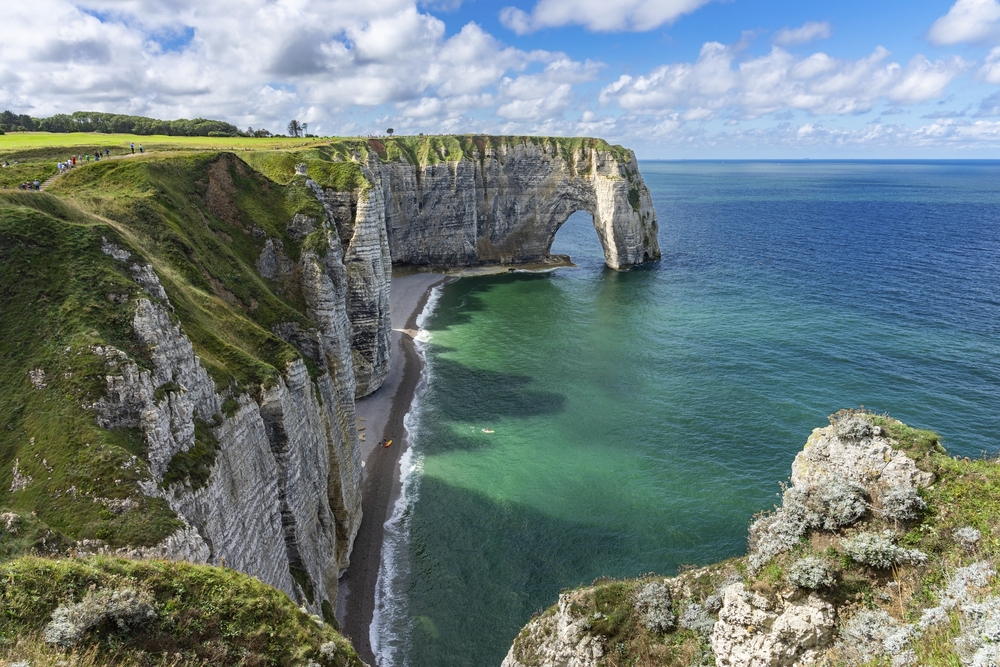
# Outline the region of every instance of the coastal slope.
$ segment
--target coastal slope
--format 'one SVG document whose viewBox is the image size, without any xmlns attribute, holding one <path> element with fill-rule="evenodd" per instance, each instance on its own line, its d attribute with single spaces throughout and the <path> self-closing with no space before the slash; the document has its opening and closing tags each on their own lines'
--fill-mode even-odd
<svg viewBox="0 0 1000 667">
<path fill-rule="evenodd" d="M 552 238 L 571 211 L 591 210 L 610 267 L 621 269 L 659 258 L 655 214 L 631 152 L 597 140 L 476 137 L 423 137 L 336 141 L 302 150 L 254 152 L 184 151 L 115 158 L 81 166 L 55 178 L 44 192 L 0 192 L 0 340 L 4 391 L 0 396 L 0 501 L 11 538 L 0 543 L 6 558 L 28 553 L 54 556 L 99 554 L 141 559 L 168 559 L 233 568 L 275 588 L 308 613 L 333 625 L 340 576 L 346 571 L 362 519 L 362 461 L 356 399 L 374 393 L 388 376 L 393 344 L 390 292 L 393 264 L 506 267 L 548 261 Z M 386 510 L 384 498 L 374 517 L 379 527 Z M 471 233 L 473 253 L 463 245 Z"/>
</svg>

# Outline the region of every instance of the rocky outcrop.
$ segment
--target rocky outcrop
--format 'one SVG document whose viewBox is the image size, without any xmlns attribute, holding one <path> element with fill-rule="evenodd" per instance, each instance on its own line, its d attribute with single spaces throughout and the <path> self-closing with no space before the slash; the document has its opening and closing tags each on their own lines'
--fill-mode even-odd
<svg viewBox="0 0 1000 667">
<path fill-rule="evenodd" d="M 346 310 L 346 279 L 335 235 L 330 234 L 329 250 L 322 257 L 313 251 L 303 252 L 300 261 L 307 303 L 318 330 L 299 333 L 311 341 L 323 371 L 313 380 L 302 360 L 291 362 L 274 385 L 263 389 L 258 402 L 242 394 L 223 415 L 224 394 L 205 371 L 190 342 L 168 313 L 169 303 L 140 298 L 132 323 L 134 334 L 148 352 L 151 369 L 144 370 L 124 352 L 106 345 L 91 351 L 106 361 L 106 394 L 93 406 L 102 427 L 137 427 L 143 432 L 152 478 L 141 484 L 144 494 L 164 498 L 185 523 L 185 527 L 155 547 L 141 551 L 164 557 L 227 565 L 281 589 L 315 613 L 322 613 L 324 603 L 336 604 L 338 574 L 347 566 L 352 541 L 360 524 L 360 459 L 354 415 L 354 378 Z M 167 479 L 173 458 L 201 451 L 207 471 L 206 480 Z M 119 261 L 129 261 L 128 251 L 110 246 L 105 252 Z"/>
<path fill-rule="evenodd" d="M 846 425 L 838 424 L 813 430 L 804 447 L 793 462 L 791 480 L 793 487 L 806 488 L 818 485 L 830 479 L 845 479 L 869 488 L 870 495 L 876 495 L 876 487 L 895 487 L 914 488 L 927 486 L 933 482 L 933 475 L 918 468 L 913 460 L 902 451 L 894 449 L 884 428 L 855 420 L 858 433 L 848 433 Z"/>
<path fill-rule="evenodd" d="M 890 418 L 847 409 L 831 417 L 831 425 L 814 431 L 792 465 L 792 485 L 783 492 L 781 507 L 758 516 L 751 527 L 748 555 L 661 580 L 671 593 L 644 599 L 641 592 L 659 581 L 604 581 L 560 595 L 558 604 L 527 624 L 515 640 L 502 667 L 584 667 L 616 663 L 612 654 L 653 656 L 665 644 L 680 647 L 665 664 L 715 664 L 721 667 L 803 667 L 816 664 L 870 665 L 876 658 L 895 665 L 919 665 L 917 641 L 929 628 L 946 625 L 959 608 L 967 631 L 955 644 L 964 664 L 985 664 L 1000 652 L 1000 633 L 991 633 L 990 618 L 1000 619 L 1000 604 L 987 586 L 996 569 L 982 561 L 958 568 L 941 589 L 919 600 L 913 594 L 924 589 L 933 555 L 901 545 L 926 531 L 939 540 L 940 523 L 914 525 L 934 513 L 922 496 L 943 483 L 924 469 L 932 452 L 941 454 L 933 433 L 916 431 Z M 951 530 L 957 550 L 944 556 L 949 571 L 958 563 L 979 557 L 980 530 L 960 524 Z M 678 621 L 652 624 L 643 618 L 654 611 L 657 618 Z M 940 605 L 913 613 L 930 600 L 938 600 Z M 605 632 L 610 626 L 615 630 L 613 644 Z M 863 585 L 871 602 L 856 593 Z M 663 638 L 679 629 L 688 635 Z M 602 618 L 615 618 L 615 626 L 603 624 Z"/>
<path fill-rule="evenodd" d="M 656 213 L 632 151 L 601 150 L 584 144 L 570 152 L 561 150 L 558 142 L 505 141 L 479 142 L 472 158 L 416 165 L 403 160 L 383 162 L 370 153 L 366 176 L 375 184 L 375 194 L 383 197 L 389 245 L 394 263 L 442 267 L 469 267 L 482 265 L 527 263 L 547 260 L 556 232 L 572 213 L 581 209 L 591 213 L 609 268 L 620 269 L 660 259 Z"/>
<path fill-rule="evenodd" d="M 336 242 L 346 273 L 346 310 L 350 323 L 350 345 L 352 349 L 357 398 L 363 397 L 374 391 L 383 383 L 388 372 L 391 336 L 390 306 L 391 260 L 386 230 L 383 193 L 378 183 L 367 190 L 349 193 L 321 189 L 315 182 L 309 181 L 310 186 L 324 206 L 327 218 L 326 227 L 336 232 Z"/>
<path fill-rule="evenodd" d="M 836 614 L 832 605 L 815 594 L 805 595 L 800 593 L 778 603 L 747 590 L 743 583 L 734 583 L 725 589 L 722 607 L 712 633 L 711 643 L 718 667 L 788 667 L 812 664 L 819 655 L 831 642 L 834 636 Z"/>
<path fill-rule="evenodd" d="M 561 594 L 554 612 L 539 617 L 524 629 L 522 643 L 534 647 L 529 663 L 534 664 L 550 665 L 554 667 L 597 667 L 605 653 L 603 642 L 591 633 L 591 623 L 589 619 L 575 611 L 577 600 L 581 596 L 580 592 L 570 592 Z M 522 667 L 525 656 L 519 654 L 516 646 L 512 646 L 503 662 L 501 667 Z"/>
</svg>

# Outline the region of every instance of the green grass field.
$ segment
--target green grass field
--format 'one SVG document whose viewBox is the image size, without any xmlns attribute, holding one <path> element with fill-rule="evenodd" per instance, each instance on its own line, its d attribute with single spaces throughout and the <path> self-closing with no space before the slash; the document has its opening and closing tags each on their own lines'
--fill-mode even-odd
<svg viewBox="0 0 1000 667">
<path fill-rule="evenodd" d="M 204 149 L 251 148 L 257 149 L 282 148 L 320 143 L 322 139 L 309 139 L 282 137 L 261 138 L 243 137 L 194 137 L 158 135 L 146 136 L 127 134 L 71 133 L 23 132 L 0 135 L 0 158 L 9 153 L 38 148 L 73 148 L 86 146 L 117 147 L 124 149 L 128 148 L 130 143 L 140 144 L 149 149 Z"/>
</svg>

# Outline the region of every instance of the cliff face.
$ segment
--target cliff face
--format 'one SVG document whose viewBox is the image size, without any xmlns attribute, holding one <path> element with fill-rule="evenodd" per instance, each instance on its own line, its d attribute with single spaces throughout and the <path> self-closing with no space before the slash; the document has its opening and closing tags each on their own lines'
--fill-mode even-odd
<svg viewBox="0 0 1000 667">
<path fill-rule="evenodd" d="M 314 230 L 322 216 L 337 233 L 347 274 L 347 310 L 350 324 L 357 397 L 367 396 L 381 385 L 388 372 L 390 335 L 389 288 L 393 263 L 441 269 L 546 262 L 557 230 L 575 210 L 590 212 L 609 267 L 621 269 L 660 259 L 656 214 L 633 152 L 596 139 L 445 136 L 341 141 L 278 157 L 266 152 L 243 156 L 249 164 L 277 182 L 290 183 L 305 179 L 325 210 L 323 215 L 299 215 L 288 225 L 288 233 L 302 239 Z M 275 245 L 257 262 L 262 274 L 271 277 L 292 271 L 292 264 Z"/>
<path fill-rule="evenodd" d="M 639 173 L 634 152 L 577 145 L 571 150 L 561 150 L 559 143 L 502 141 L 489 143 L 478 141 L 472 154 L 462 159 L 413 164 L 403 160 L 384 162 L 370 155 L 368 169 L 383 197 L 390 249 L 394 263 L 449 267 L 538 262 L 547 258 L 556 232 L 572 213 L 581 209 L 590 212 L 609 267 L 623 269 L 660 258 L 657 221 L 649 192 Z"/>
<path fill-rule="evenodd" d="M 0 396 L 0 491 L 5 509 L 31 514 L 52 554 L 70 550 L 186 560 L 236 568 L 288 593 L 295 602 L 329 619 L 361 519 L 361 464 L 354 400 L 379 388 L 388 373 L 391 336 L 389 298 L 392 262 L 448 267 L 544 261 L 558 228 L 574 210 L 591 211 L 610 267 L 623 268 L 659 258 L 655 213 L 631 152 L 593 140 L 524 140 L 445 137 L 397 140 L 380 156 L 377 142 L 352 142 L 303 155 L 281 152 L 241 156 L 209 153 L 101 162 L 62 176 L 49 191 L 30 197 L 0 195 L 0 278 L 7 289 L 0 291 L 1 376 L 7 389 Z"/>
<path fill-rule="evenodd" d="M 144 435 L 152 479 L 142 484 L 146 496 L 164 498 L 187 525 L 162 543 L 157 552 L 162 557 L 225 565 L 255 576 L 287 593 L 319 615 L 324 604 L 335 605 L 338 575 L 347 565 L 352 541 L 360 523 L 360 464 L 354 420 L 354 383 L 345 306 L 344 271 L 332 243 L 326 264 L 313 252 L 303 252 L 300 269 L 310 310 L 318 326 L 312 347 L 326 363 L 313 383 L 302 360 L 291 362 L 274 386 L 264 389 L 258 402 L 243 394 L 223 417 L 223 396 L 198 359 L 191 343 L 171 319 L 169 301 L 139 300 L 132 325 L 136 337 L 151 351 L 152 369 L 142 371 L 125 353 L 106 345 L 97 352 L 105 359 L 107 394 L 97 404 L 98 422 L 105 427 L 139 427 Z M 205 479 L 172 480 L 169 476 L 171 461 L 208 447 L 214 452 L 202 453 Z M 105 242 L 105 252 L 128 263 L 129 252 Z M 171 387 L 157 398 L 157 387 Z"/>
</svg>

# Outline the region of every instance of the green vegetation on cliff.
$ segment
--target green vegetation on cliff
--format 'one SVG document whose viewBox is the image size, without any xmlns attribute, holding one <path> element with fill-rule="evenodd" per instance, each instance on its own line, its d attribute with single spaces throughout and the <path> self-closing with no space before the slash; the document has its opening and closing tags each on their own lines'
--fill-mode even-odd
<svg viewBox="0 0 1000 667">
<path fill-rule="evenodd" d="M 130 336 L 133 301 L 140 291 L 125 269 L 100 252 L 101 231 L 81 223 L 87 216 L 46 195 L 21 193 L 0 199 L 0 310 L 0 380 L 4 388 L 0 397 L 0 505 L 20 514 L 34 514 L 53 531 L 41 551 L 48 551 L 66 538 L 107 540 L 111 545 L 151 545 L 179 526 L 165 502 L 136 494 L 137 482 L 146 475 L 141 434 L 128 429 L 106 430 L 98 427 L 93 414 L 84 408 L 104 395 L 103 360 L 92 352 L 92 346 L 111 344 L 141 360 L 146 356 Z M 139 505 L 132 511 L 116 514 L 109 507 L 134 495 Z M 102 231 L 115 238 L 109 228 Z"/>
<path fill-rule="evenodd" d="M 104 395 L 106 362 L 99 352 L 107 344 L 125 352 L 143 368 L 150 368 L 148 352 L 133 336 L 132 322 L 138 298 L 155 298 L 136 284 L 129 266 L 149 262 L 160 278 L 178 322 L 219 387 L 230 392 L 229 411 L 239 393 L 255 393 L 274 382 L 289 361 L 300 358 L 299 352 L 270 332 L 274 324 L 289 322 L 311 329 L 297 282 L 262 278 L 255 266 L 268 238 L 280 241 L 289 260 L 297 260 L 300 246 L 285 227 L 296 212 L 318 215 L 322 210 L 310 191 L 300 184 L 276 185 L 228 154 L 182 153 L 92 164 L 62 176 L 48 193 L 0 193 L 0 374 L 0 507 L 22 515 L 34 514 L 45 547 L 18 543 L 45 553 L 80 539 L 101 539 L 113 547 L 154 545 L 181 525 L 163 500 L 147 498 L 137 485 L 149 476 L 142 433 L 137 429 L 99 429 L 91 406 Z M 186 480 L 199 485 L 215 455 L 210 427 L 204 427 L 195 448 L 171 463 L 166 483 Z M 133 258 L 122 264 L 101 251 L 104 240 L 129 251 Z M 172 387 L 166 385 L 157 389 L 160 401 Z"/>
<path fill-rule="evenodd" d="M 74 655 L 90 656 L 85 665 L 123 664 L 128 666 L 197 665 L 287 666 L 313 664 L 324 667 L 358 667 L 362 664 L 348 641 L 327 624 L 299 610 L 285 594 L 235 570 L 165 561 L 133 561 L 101 557 L 59 560 L 25 558 L 0 564 L 0 659 L 11 661 L 32 659 L 32 665 L 57 664 L 66 657 L 62 649 L 46 645 L 45 640 L 72 644 Z"/>
</svg>

